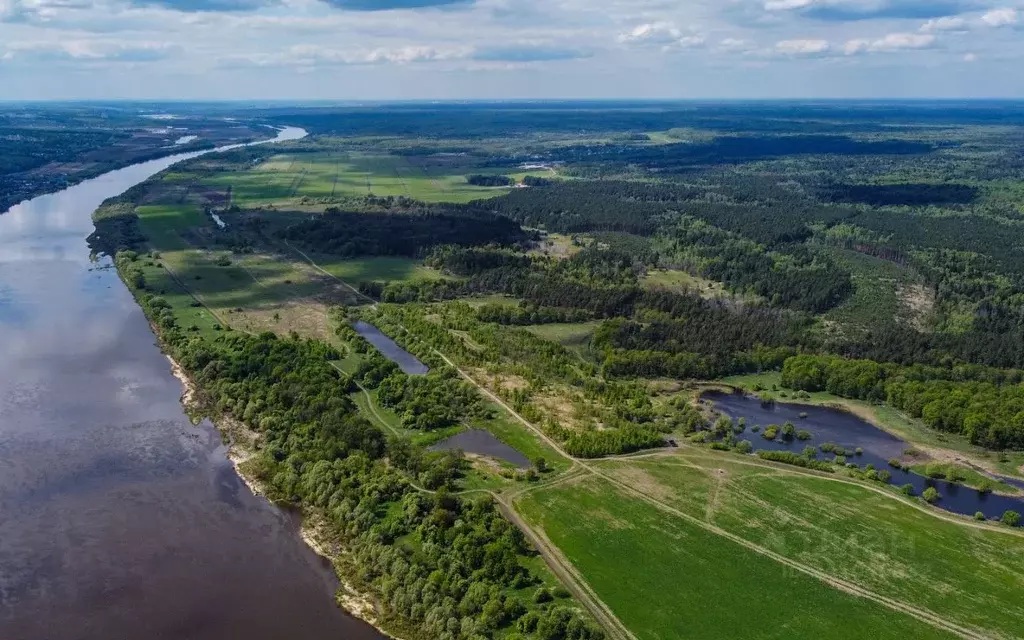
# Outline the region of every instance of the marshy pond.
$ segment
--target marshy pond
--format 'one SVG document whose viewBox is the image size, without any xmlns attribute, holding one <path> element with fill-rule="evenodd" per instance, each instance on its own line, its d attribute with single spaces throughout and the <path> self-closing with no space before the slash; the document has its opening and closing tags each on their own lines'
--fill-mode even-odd
<svg viewBox="0 0 1024 640">
<path fill-rule="evenodd" d="M 490 432 L 479 429 L 469 429 L 444 440 L 432 446 L 429 450 L 461 450 L 468 453 L 496 458 L 521 468 L 527 468 L 531 466 L 530 460 L 516 449 L 500 441 Z"/>
<path fill-rule="evenodd" d="M 892 474 L 891 484 L 895 486 L 912 485 L 916 496 L 933 486 L 941 495 L 935 505 L 948 511 L 971 516 L 981 511 L 988 519 L 1000 518 L 1007 509 L 1024 514 L 1024 498 L 980 492 L 975 489 L 943 480 L 927 478 L 921 475 L 889 466 L 889 460 L 902 458 L 910 445 L 905 441 L 848 412 L 826 407 L 779 403 L 765 404 L 754 396 L 706 391 L 701 398 L 711 402 L 716 410 L 736 422 L 743 417 L 747 430 L 735 437 L 752 443 L 754 450 L 789 451 L 800 455 L 806 446 L 819 448 L 819 459 L 831 458 L 832 454 L 821 454 L 820 445 L 831 442 L 850 452 L 847 461 L 862 468 L 870 463 L 879 471 L 887 470 Z M 763 437 L 763 430 L 769 425 L 782 425 L 789 421 L 799 430 L 807 430 L 811 435 L 811 440 L 787 439 L 780 436 L 771 441 Z M 1008 478 L 998 478 L 1003 482 L 1021 487 L 1024 482 Z M 757 433 L 753 431 L 755 425 L 761 427 Z M 863 454 L 853 453 L 860 448 Z"/>
<path fill-rule="evenodd" d="M 409 375 L 426 375 L 430 369 L 414 356 L 403 349 L 389 337 L 382 332 L 377 327 L 362 321 L 356 321 L 353 326 L 355 331 L 381 352 L 381 354 L 398 365 L 403 372 Z"/>
</svg>

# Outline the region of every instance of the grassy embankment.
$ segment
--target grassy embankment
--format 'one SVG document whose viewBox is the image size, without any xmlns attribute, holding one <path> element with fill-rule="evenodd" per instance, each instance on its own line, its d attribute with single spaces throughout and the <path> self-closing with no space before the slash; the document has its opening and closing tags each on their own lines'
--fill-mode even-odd
<svg viewBox="0 0 1024 640">
<path fill-rule="evenodd" d="M 561 548 L 606 603 L 641 638 L 674 637 L 721 637 L 741 619 L 744 637 L 775 637 L 784 628 L 786 637 L 946 637 L 941 633 L 898 613 L 827 588 L 814 578 L 714 533 L 719 530 L 840 582 L 856 585 L 888 599 L 930 612 L 956 625 L 980 630 L 981 636 L 1014 636 L 1024 623 L 1024 611 L 1015 604 L 1024 585 L 1024 536 L 947 520 L 856 483 L 846 483 L 702 450 L 685 449 L 677 455 L 600 462 L 594 466 L 622 486 L 594 475 L 521 496 L 516 506 Z M 623 485 L 689 517 L 678 516 L 623 489 Z"/>
</svg>

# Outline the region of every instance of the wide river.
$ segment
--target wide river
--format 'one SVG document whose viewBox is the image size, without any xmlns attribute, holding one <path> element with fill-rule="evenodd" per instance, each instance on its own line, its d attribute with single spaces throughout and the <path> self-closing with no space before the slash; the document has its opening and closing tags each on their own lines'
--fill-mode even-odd
<svg viewBox="0 0 1024 640">
<path fill-rule="evenodd" d="M 16 206 L 0 216 L 0 640 L 194 640 L 310 638 L 378 640 L 384 637 L 334 604 L 335 578 L 329 566 L 301 542 L 294 518 L 253 495 L 235 474 L 216 431 L 208 424 L 192 426 L 179 405 L 181 389 L 136 303 L 112 270 L 90 262 L 86 238 L 92 230 L 91 214 L 99 204 L 176 162 L 199 154 L 189 153 L 132 166 Z M 287 127 L 276 140 L 298 139 L 306 132 Z"/>
</svg>

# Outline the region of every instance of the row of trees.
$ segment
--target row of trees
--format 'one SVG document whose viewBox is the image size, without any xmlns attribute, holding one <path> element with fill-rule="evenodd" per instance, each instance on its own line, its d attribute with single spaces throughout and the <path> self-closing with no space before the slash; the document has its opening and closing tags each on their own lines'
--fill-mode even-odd
<svg viewBox="0 0 1024 640">
<path fill-rule="evenodd" d="M 488 187 L 504 187 L 514 185 L 515 183 L 514 179 L 505 175 L 472 174 L 467 176 L 466 180 L 468 184 L 475 186 Z"/>
<path fill-rule="evenodd" d="M 999 383 L 988 381 L 999 376 L 991 375 L 991 370 L 981 367 L 973 368 L 982 380 L 963 380 L 964 370 L 917 367 L 903 367 L 866 360 L 856 361 L 827 356 L 802 355 L 788 359 L 783 366 L 782 383 L 788 387 L 810 391 L 824 390 L 847 397 L 886 402 L 923 421 L 926 425 L 934 429 L 962 434 L 973 443 L 992 448 L 1024 448 L 1024 386 L 1019 383 L 1020 371 L 1006 372 Z"/>
<path fill-rule="evenodd" d="M 536 307 L 524 304 L 518 306 L 496 303 L 490 303 L 480 307 L 477 311 L 477 317 L 483 322 L 494 323 L 502 325 L 517 325 L 522 326 L 555 323 L 574 323 L 583 322 L 593 319 L 593 315 L 585 310 L 550 307 Z"/>
</svg>

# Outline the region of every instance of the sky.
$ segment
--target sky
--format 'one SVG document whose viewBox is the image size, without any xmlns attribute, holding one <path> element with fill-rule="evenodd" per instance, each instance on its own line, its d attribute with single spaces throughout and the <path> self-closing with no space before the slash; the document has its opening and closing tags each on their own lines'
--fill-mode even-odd
<svg viewBox="0 0 1024 640">
<path fill-rule="evenodd" d="M 539 99 L 948 98 L 1024 98 L 1024 0 L 0 0 L 0 100 L 79 99 L 310 99 L 365 100 Z"/>
</svg>

